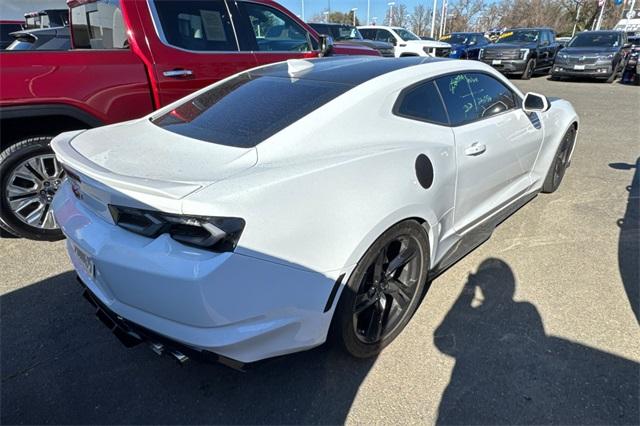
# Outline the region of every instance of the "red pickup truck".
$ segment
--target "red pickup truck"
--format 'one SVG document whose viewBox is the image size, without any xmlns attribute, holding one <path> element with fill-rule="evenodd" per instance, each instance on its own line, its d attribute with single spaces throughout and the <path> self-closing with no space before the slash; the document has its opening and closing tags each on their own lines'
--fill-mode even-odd
<svg viewBox="0 0 640 426">
<path fill-rule="evenodd" d="M 2 71 L 0 78 L 0 177 L 0 227 L 14 235 L 43 240 L 52 240 L 62 237 L 48 206 L 64 174 L 49 148 L 49 141 L 60 132 L 109 124 L 140 117 L 205 86 L 248 68 L 292 58 L 310 58 L 333 54 L 349 54 L 380 55 L 376 50 L 358 46 L 333 46 L 330 39 L 320 35 L 285 8 L 270 0 L 68 0 L 73 50 L 63 51 L 1 52 Z"/>
</svg>

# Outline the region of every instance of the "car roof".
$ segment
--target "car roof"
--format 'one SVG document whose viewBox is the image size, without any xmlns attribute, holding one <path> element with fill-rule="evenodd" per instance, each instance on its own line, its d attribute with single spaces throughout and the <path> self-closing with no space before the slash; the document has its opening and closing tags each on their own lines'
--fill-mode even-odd
<svg viewBox="0 0 640 426">
<path fill-rule="evenodd" d="M 620 34 L 624 33 L 622 31 L 614 30 L 595 30 L 591 31 L 583 31 L 575 35 L 585 34 L 586 33 L 590 34 L 594 33 L 605 34 L 609 33 L 610 34 Z"/>
<path fill-rule="evenodd" d="M 352 26 L 351 24 L 339 23 L 335 23 L 313 22 L 308 22 L 308 25 L 317 25 L 336 26 L 346 26 L 350 27 Z"/>
<path fill-rule="evenodd" d="M 546 30 L 553 31 L 553 29 L 548 27 L 518 27 L 516 28 L 510 28 L 506 30 L 505 31 L 505 32 L 509 31 L 526 30 L 531 30 L 535 31 Z"/>
<path fill-rule="evenodd" d="M 293 60 L 312 64 L 312 67 L 293 75 L 289 75 L 289 61 L 266 66 L 253 71 L 248 71 L 251 75 L 303 79 L 357 86 L 369 80 L 394 71 L 405 68 L 433 62 L 452 61 L 448 59 L 427 57 L 406 57 L 393 59 L 370 56 L 344 56 L 304 60 Z"/>
</svg>

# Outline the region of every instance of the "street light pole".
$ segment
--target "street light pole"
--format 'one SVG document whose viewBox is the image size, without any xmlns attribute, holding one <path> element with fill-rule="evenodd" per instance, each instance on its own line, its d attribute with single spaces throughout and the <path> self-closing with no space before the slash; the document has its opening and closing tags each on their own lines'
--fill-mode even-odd
<svg viewBox="0 0 640 426">
<path fill-rule="evenodd" d="M 443 36 L 444 21 L 446 17 L 445 12 L 446 14 L 447 4 L 447 0 L 443 0 L 441 14 L 440 27 L 439 38 Z"/>
<path fill-rule="evenodd" d="M 388 6 L 390 7 L 389 21 L 389 25 L 392 26 L 393 26 L 393 7 L 395 4 L 395 2 L 391 1 L 393 2 L 388 2 Z"/>
<path fill-rule="evenodd" d="M 304 0 L 301 0 L 301 16 L 303 21 L 307 21 L 305 19 L 305 9 Z"/>
<path fill-rule="evenodd" d="M 356 26 L 356 10 L 357 12 L 358 8 L 352 8 L 351 10 L 353 14 L 353 26 Z"/>
<path fill-rule="evenodd" d="M 579 3 L 578 6 L 575 21 L 573 28 L 572 35 L 574 38 L 577 27 L 577 24 L 579 20 L 582 4 L 583 3 Z"/>
<path fill-rule="evenodd" d="M 602 4 L 599 16 L 596 27 L 596 31 L 599 30 L 600 30 L 603 16 L 603 13 L 606 5 L 606 1 L 603 1 Z"/>
<path fill-rule="evenodd" d="M 437 10 L 437 1 L 439 0 L 434 0 L 433 3 L 432 15 L 431 26 L 430 37 L 434 39 L 435 25 Z"/>
<path fill-rule="evenodd" d="M 367 0 L 367 20 L 366 25 L 370 25 L 371 24 L 370 17 L 370 0 Z"/>
</svg>

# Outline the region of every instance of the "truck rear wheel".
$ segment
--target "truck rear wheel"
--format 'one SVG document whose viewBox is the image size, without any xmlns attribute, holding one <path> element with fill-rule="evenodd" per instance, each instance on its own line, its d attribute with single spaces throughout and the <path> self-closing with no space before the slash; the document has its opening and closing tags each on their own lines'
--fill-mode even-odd
<svg viewBox="0 0 640 426">
<path fill-rule="evenodd" d="M 64 237 L 56 222 L 51 209 L 51 202 L 64 177 L 64 172 L 49 146 L 52 136 L 41 136 L 28 138 L 11 145 L 0 154 L 0 174 L 1 178 L 0 193 L 0 227 L 12 234 L 17 236 L 31 239 L 53 241 Z"/>
</svg>

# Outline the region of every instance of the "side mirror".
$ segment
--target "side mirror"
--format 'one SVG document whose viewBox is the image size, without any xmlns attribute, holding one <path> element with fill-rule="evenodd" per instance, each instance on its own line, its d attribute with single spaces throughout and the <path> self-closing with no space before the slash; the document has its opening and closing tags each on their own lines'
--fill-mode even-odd
<svg viewBox="0 0 640 426">
<path fill-rule="evenodd" d="M 526 113 L 537 112 L 544 112 L 550 109 L 550 104 L 546 96 L 536 93 L 532 92 L 528 92 L 525 96 L 523 103 L 523 109 Z"/>
<path fill-rule="evenodd" d="M 333 37 L 332 37 L 328 35 L 323 34 L 319 35 L 319 57 L 323 57 L 328 56 L 331 52 L 332 48 L 333 50 L 334 42 Z"/>
</svg>

